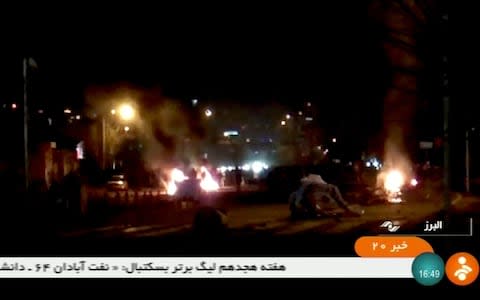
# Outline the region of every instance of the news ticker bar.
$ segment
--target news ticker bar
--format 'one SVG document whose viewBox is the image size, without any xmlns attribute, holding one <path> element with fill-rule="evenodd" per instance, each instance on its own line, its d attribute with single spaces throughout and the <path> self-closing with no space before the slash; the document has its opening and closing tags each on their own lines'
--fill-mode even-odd
<svg viewBox="0 0 480 300">
<path fill-rule="evenodd" d="M 378 257 L 202 257 L 80 257 L 2 257 L 0 261 L 0 278 L 413 278 L 412 267 L 413 257 L 386 258 Z"/>
</svg>

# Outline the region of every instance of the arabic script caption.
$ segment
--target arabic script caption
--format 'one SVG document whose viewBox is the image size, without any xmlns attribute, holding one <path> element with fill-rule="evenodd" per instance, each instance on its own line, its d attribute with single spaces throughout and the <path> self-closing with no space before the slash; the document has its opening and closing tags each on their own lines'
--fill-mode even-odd
<svg viewBox="0 0 480 300">
<path fill-rule="evenodd" d="M 162 272 L 166 274 L 190 274 L 199 272 L 211 274 L 220 274 L 230 272 L 241 272 L 245 273 L 252 272 L 263 272 L 280 271 L 282 272 L 287 270 L 286 266 L 277 263 L 259 264 L 234 264 L 226 265 L 213 262 L 202 261 L 197 264 L 157 264 L 154 262 L 141 263 L 133 262 L 126 264 L 92 263 L 85 260 L 81 260 L 76 262 L 66 262 L 54 264 L 46 263 L 35 263 L 27 264 L 16 262 L 0 262 L 0 273 L 5 272 L 46 273 L 62 274 L 63 273 L 74 273 L 79 274 L 83 272 L 124 272 L 127 274 L 149 272 Z"/>
</svg>

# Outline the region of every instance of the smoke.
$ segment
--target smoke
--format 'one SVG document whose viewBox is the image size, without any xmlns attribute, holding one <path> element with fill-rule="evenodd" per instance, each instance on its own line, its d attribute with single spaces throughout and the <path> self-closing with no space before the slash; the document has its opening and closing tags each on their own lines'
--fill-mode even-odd
<svg viewBox="0 0 480 300">
<path fill-rule="evenodd" d="M 378 0 L 370 2 L 369 9 L 369 17 L 377 23 L 381 30 L 384 51 L 390 62 L 392 73 L 391 81 L 384 100 L 384 134 L 384 166 L 386 170 L 397 169 L 406 176 L 412 176 L 412 162 L 411 155 L 417 149 L 414 123 L 416 112 L 416 103 L 419 97 L 418 76 L 426 68 L 419 43 L 419 37 L 416 33 L 423 30 L 423 26 L 426 22 L 425 6 L 420 6 L 414 1 L 408 1 L 401 7 L 394 2 L 388 2 Z M 380 174 L 378 182 L 384 174 Z"/>
<path fill-rule="evenodd" d="M 190 110 L 179 102 L 171 99 L 163 99 L 155 106 L 150 106 L 147 112 L 145 111 L 143 134 L 146 145 L 144 156 L 145 162 L 154 168 L 161 168 L 166 165 L 168 166 L 182 164 L 188 165 L 196 161 L 200 154 L 195 150 L 204 137 L 204 131 L 198 120 L 199 118 L 195 116 L 195 112 Z"/>
<path fill-rule="evenodd" d="M 142 146 L 142 156 L 146 169 L 160 169 L 183 163 L 187 165 L 196 160 L 198 145 L 204 138 L 204 129 L 196 112 L 187 105 L 183 105 L 181 101 L 164 97 L 160 88 L 143 88 L 134 86 L 130 84 L 119 84 L 112 86 L 91 86 L 86 91 L 87 115 L 97 119 L 101 116 L 105 116 L 110 120 L 109 127 L 114 127 L 124 123 L 110 112 L 125 102 L 135 106 L 136 116 L 128 125 L 134 129 L 139 142 Z M 117 136 L 113 135 L 107 142 L 118 144 L 122 143 L 121 139 L 126 139 L 117 131 Z"/>
<path fill-rule="evenodd" d="M 389 170 L 396 169 L 409 178 L 413 175 L 412 162 L 410 154 L 415 144 L 415 140 L 413 127 L 416 110 L 416 98 L 415 94 L 407 93 L 405 89 L 391 88 L 388 92 L 384 104 L 384 152 L 383 156 L 384 160 L 384 169 L 388 172 Z M 382 171 L 377 179 L 377 184 L 382 186 L 383 184 L 385 173 Z M 411 84 L 411 79 L 406 79 L 403 81 Z"/>
</svg>

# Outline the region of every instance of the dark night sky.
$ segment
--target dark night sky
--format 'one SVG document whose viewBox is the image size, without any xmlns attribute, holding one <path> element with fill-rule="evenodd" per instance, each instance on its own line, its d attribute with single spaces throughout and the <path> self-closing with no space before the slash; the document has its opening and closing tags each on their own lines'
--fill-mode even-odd
<svg viewBox="0 0 480 300">
<path fill-rule="evenodd" d="M 243 102 L 266 103 L 272 100 L 285 103 L 299 102 L 307 98 L 318 103 L 328 121 L 343 123 L 343 126 L 356 125 L 361 119 L 363 127 L 376 127 L 381 119 L 382 101 L 389 74 L 376 29 L 367 26 L 365 1 L 353 1 L 342 3 L 333 2 L 317 7 L 268 7 L 232 7 L 222 11 L 177 11 L 176 15 L 157 9 L 146 15 L 132 12 L 128 14 L 100 13 L 91 18 L 84 15 L 70 20 L 70 16 L 63 16 L 61 22 L 55 22 L 50 26 L 32 22 L 28 45 L 23 49 L 36 58 L 39 68 L 34 75 L 33 94 L 47 104 L 81 102 L 85 88 L 92 84 L 105 85 L 127 82 L 146 87 L 161 86 L 165 94 L 172 97 L 189 99 L 194 97 Z M 0 92 L 0 98 L 21 98 L 21 51 L 14 51 L 11 56 L 2 55 L 0 73 L 4 87 Z"/>
<path fill-rule="evenodd" d="M 293 101 L 308 96 L 322 96 L 333 90 L 340 97 L 346 92 L 345 85 L 357 84 L 354 89 L 361 87 L 358 82 L 363 76 L 365 45 L 365 6 L 352 2 L 347 10 L 341 5 L 332 4 L 317 8 L 305 7 L 232 7 L 222 11 L 179 11 L 173 16 L 159 9 L 149 15 L 112 13 L 108 15 L 100 14 L 93 18 L 85 18 L 79 23 L 71 21 L 62 28 L 63 23 L 57 22 L 50 26 L 33 23 L 27 51 L 36 57 L 40 67 L 39 74 L 45 94 L 54 98 L 81 94 L 81 88 L 89 83 L 110 83 L 118 81 L 126 81 L 142 85 L 162 84 L 166 93 L 181 97 L 206 96 L 217 98 L 232 98 L 241 101 L 274 98 L 283 101 Z M 15 59 L 9 59 L 9 65 L 10 75 Z M 69 18 L 64 16 L 62 22 Z M 79 28 L 73 29 L 74 24 Z"/>
</svg>

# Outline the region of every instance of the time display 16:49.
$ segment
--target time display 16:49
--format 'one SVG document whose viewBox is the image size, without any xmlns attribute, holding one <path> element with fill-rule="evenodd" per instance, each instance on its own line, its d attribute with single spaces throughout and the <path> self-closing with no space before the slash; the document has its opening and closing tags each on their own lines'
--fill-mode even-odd
<svg viewBox="0 0 480 300">
<path fill-rule="evenodd" d="M 438 270 L 419 270 L 419 277 L 422 278 L 439 278 L 442 276 L 441 271 L 437 269 Z"/>
</svg>

